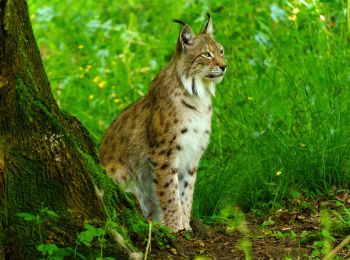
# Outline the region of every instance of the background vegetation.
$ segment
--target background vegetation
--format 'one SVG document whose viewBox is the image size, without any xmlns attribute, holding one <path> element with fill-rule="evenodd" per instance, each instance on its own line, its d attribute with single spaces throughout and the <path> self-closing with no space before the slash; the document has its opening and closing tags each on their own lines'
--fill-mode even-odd
<svg viewBox="0 0 350 260">
<path fill-rule="evenodd" d="M 349 136 L 350 64 L 349 31 L 346 1 L 286 0 L 217 1 L 193 0 L 162 1 L 138 0 L 118 1 L 28 0 L 31 19 L 55 98 L 62 109 L 76 116 L 90 131 L 98 143 L 114 117 L 124 108 L 147 92 L 149 82 L 172 56 L 180 27 L 170 21 L 179 17 L 191 25 L 198 32 L 205 22 L 207 11 L 213 16 L 217 42 L 224 44 L 228 70 L 222 83 L 218 85 L 215 100 L 212 136 L 210 146 L 201 162 L 195 196 L 194 211 L 195 216 L 202 217 L 215 215 L 228 205 L 237 205 L 244 209 L 259 211 L 282 207 L 285 200 L 291 197 L 326 194 L 334 187 L 338 189 L 347 188 L 350 183 L 350 161 Z"/>
</svg>

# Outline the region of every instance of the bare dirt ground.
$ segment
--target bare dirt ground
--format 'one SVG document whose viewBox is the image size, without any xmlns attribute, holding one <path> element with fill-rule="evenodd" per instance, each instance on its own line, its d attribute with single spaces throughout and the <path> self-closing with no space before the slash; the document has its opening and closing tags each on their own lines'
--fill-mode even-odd
<svg viewBox="0 0 350 260">
<path fill-rule="evenodd" d="M 330 246 L 328 252 L 341 243 L 350 232 L 350 216 L 345 212 L 350 205 L 350 193 L 341 193 L 334 197 L 315 201 L 300 198 L 290 203 L 287 209 L 276 210 L 271 216 L 257 217 L 249 213 L 245 215 L 245 220 L 235 228 L 231 229 L 226 225 L 220 224 L 205 225 L 198 221 L 192 222 L 193 233 L 178 233 L 173 247 L 160 251 L 155 249 L 150 252 L 148 259 L 225 259 L 229 260 L 234 259 L 322 259 L 324 247 Z M 348 259 L 350 255 L 350 247 L 346 245 L 336 252 L 337 259 Z"/>
</svg>

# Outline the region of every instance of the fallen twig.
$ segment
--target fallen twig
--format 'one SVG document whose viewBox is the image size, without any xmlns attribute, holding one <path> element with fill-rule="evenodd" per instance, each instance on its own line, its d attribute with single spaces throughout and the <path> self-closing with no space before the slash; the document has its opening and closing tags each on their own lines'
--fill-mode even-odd
<svg viewBox="0 0 350 260">
<path fill-rule="evenodd" d="M 350 242 L 350 235 L 348 235 L 343 241 L 330 252 L 322 259 L 324 260 L 326 260 L 330 259 L 335 256 L 338 251 L 340 250 Z"/>
<path fill-rule="evenodd" d="M 145 250 L 144 259 L 145 260 L 147 260 L 148 252 L 151 252 L 151 243 L 152 227 L 152 221 L 149 221 L 149 227 L 148 240 L 147 245 Z"/>
</svg>

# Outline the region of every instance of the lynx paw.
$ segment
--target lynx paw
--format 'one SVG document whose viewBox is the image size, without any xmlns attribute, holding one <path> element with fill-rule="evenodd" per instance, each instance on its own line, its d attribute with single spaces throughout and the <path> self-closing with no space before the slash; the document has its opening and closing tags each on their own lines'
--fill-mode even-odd
<svg viewBox="0 0 350 260">
<path fill-rule="evenodd" d="M 190 225 L 189 224 L 185 224 L 184 226 L 183 224 L 184 230 L 191 232 L 192 232 L 192 229 Z"/>
<path fill-rule="evenodd" d="M 172 228 L 175 233 L 180 231 L 183 230 L 184 230 L 184 228 L 182 224 L 177 224 L 171 223 L 173 224 L 168 224 L 169 227 Z"/>
</svg>

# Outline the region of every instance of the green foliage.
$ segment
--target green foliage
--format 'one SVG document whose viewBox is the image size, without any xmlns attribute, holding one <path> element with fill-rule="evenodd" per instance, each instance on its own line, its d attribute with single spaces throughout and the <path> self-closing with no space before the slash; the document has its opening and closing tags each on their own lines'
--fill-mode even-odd
<svg viewBox="0 0 350 260">
<path fill-rule="evenodd" d="M 104 246 L 106 242 L 106 238 L 107 234 L 118 234 L 119 229 L 117 223 L 110 219 L 106 220 L 103 227 L 97 227 L 93 225 L 89 224 L 84 224 L 84 230 L 77 234 L 75 250 L 71 247 L 61 248 L 55 244 L 51 243 L 44 243 L 43 238 L 43 229 L 42 224 L 49 220 L 51 218 L 59 218 L 57 213 L 47 208 L 42 208 L 36 216 L 32 214 L 24 212 L 17 213 L 16 216 L 26 221 L 34 223 L 38 226 L 38 230 L 40 234 L 41 242 L 40 246 L 38 244 L 37 250 L 41 252 L 43 257 L 50 260 L 61 260 L 68 256 L 74 256 L 74 258 L 86 259 L 83 255 L 78 252 L 78 246 L 83 246 L 89 248 L 93 246 L 93 242 L 96 241 L 99 245 L 100 249 L 100 253 L 96 260 L 110 260 L 115 258 L 109 257 L 104 257 L 103 252 Z M 125 241 L 123 246 L 127 247 Z M 121 235 L 120 239 L 123 239 Z"/>
<path fill-rule="evenodd" d="M 297 238 L 297 234 L 293 231 L 289 232 L 282 233 L 284 232 L 278 231 L 274 231 L 269 235 L 272 237 L 278 238 L 279 239 L 283 239 L 288 238 L 295 239 Z"/>
<path fill-rule="evenodd" d="M 252 259 L 252 244 L 250 240 L 250 232 L 245 220 L 245 216 L 243 212 L 239 208 L 230 206 L 227 206 L 221 210 L 219 215 L 212 216 L 206 220 L 209 224 L 211 222 L 213 223 L 218 222 L 225 225 L 226 231 L 229 235 L 230 234 L 237 231 L 242 234 L 242 238 L 238 240 L 235 246 L 239 250 L 243 251 L 246 260 Z"/>
<path fill-rule="evenodd" d="M 251 255 L 252 253 L 252 246 L 250 240 L 246 238 L 242 238 L 244 239 L 239 240 L 237 245 L 236 246 L 236 247 L 244 252 L 245 258 L 247 260 L 248 260 L 252 259 Z"/>
<path fill-rule="evenodd" d="M 104 234 L 105 230 L 102 228 L 97 228 L 89 224 L 86 224 L 84 225 L 85 231 L 80 232 L 77 237 L 77 242 L 78 246 L 80 244 L 90 247 L 91 246 L 91 242 L 97 237 L 100 241 L 101 238 Z"/>
<path fill-rule="evenodd" d="M 72 256 L 74 254 L 74 250 L 71 248 L 70 247 L 66 248 L 59 248 L 56 244 L 52 244 L 48 243 L 49 244 L 40 244 L 37 248 L 38 252 L 39 250 L 45 258 L 45 259 L 54 260 L 62 260 L 66 257 L 68 256 Z M 80 256 L 82 259 L 86 259 L 84 257 Z"/>
<path fill-rule="evenodd" d="M 342 203 L 338 201 L 337 202 L 337 206 L 341 208 L 341 212 L 339 213 L 335 211 L 332 211 L 332 215 L 333 213 L 337 220 L 337 222 L 336 223 L 339 229 L 346 231 L 344 232 L 349 232 L 350 230 L 350 211 L 348 207 L 347 207 Z"/>
<path fill-rule="evenodd" d="M 21 213 L 17 213 L 16 216 L 21 218 L 26 221 L 30 222 L 34 222 L 38 224 L 41 224 L 42 222 L 41 218 L 37 215 L 33 215 L 29 213 L 19 212 Z"/>
<path fill-rule="evenodd" d="M 96 259 L 109 259 L 107 258 L 103 258 L 103 244 L 104 246 L 106 232 L 111 231 L 108 229 L 112 228 L 115 229 L 116 227 L 116 223 L 110 220 L 108 220 L 105 227 L 99 227 L 99 228 L 89 224 L 85 224 L 84 226 L 85 230 L 81 232 L 77 235 L 76 246 L 75 253 L 77 250 L 78 245 L 83 245 L 87 247 L 91 247 L 91 244 L 93 240 L 97 239 L 100 245 L 100 256 Z"/>
<path fill-rule="evenodd" d="M 323 227 L 322 231 L 321 233 L 323 237 L 323 241 L 322 250 L 323 255 L 326 255 L 331 251 L 332 247 L 331 242 L 335 240 L 331 233 L 331 229 L 332 221 L 330 218 L 329 214 L 327 211 L 323 210 L 322 212 L 321 210 L 321 223 Z"/>
<path fill-rule="evenodd" d="M 183 238 L 190 241 L 192 238 L 192 234 L 188 232 L 185 232 L 181 235 L 183 235 Z"/>
<path fill-rule="evenodd" d="M 216 39 L 224 45 L 228 69 L 223 82 L 217 86 L 214 109 L 213 128 L 210 146 L 201 163 L 196 187 L 193 211 L 196 217 L 217 215 L 228 205 L 238 205 L 245 210 L 253 208 L 265 210 L 282 207 L 284 200 L 299 193 L 310 195 L 328 191 L 333 185 L 347 187 L 350 183 L 349 110 L 350 51 L 348 47 L 349 33 L 345 1 L 299 1 L 295 0 L 217 1 L 127 1 L 122 4 L 116 1 L 83 1 L 30 0 L 29 5 L 34 30 L 54 95 L 61 108 L 78 117 L 87 127 L 96 139 L 100 140 L 113 118 L 128 105 L 147 92 L 149 83 L 159 70 L 171 58 L 180 27 L 169 21 L 174 18 L 180 18 L 191 24 L 195 31 L 199 31 L 206 19 L 205 12 L 211 12 L 214 22 Z"/>
<path fill-rule="evenodd" d="M 45 208 L 41 208 L 37 214 L 35 215 L 25 212 L 20 212 L 16 213 L 16 216 L 26 221 L 34 223 L 37 226 L 40 239 L 40 242 L 43 243 L 42 225 L 49 219 L 58 219 L 59 217 L 56 212 L 53 211 L 48 209 L 46 206 Z"/>
<path fill-rule="evenodd" d="M 265 221 L 261 224 L 262 229 L 263 228 L 265 228 L 274 224 L 275 222 L 271 219 L 269 219 Z"/>
<path fill-rule="evenodd" d="M 37 248 L 38 251 L 42 253 L 42 255 L 45 259 L 56 260 L 60 260 L 64 259 L 64 257 L 73 255 L 74 251 L 71 247 L 63 248 L 59 248 L 56 244 L 48 243 L 44 244 L 43 237 L 43 224 L 50 219 L 58 219 L 59 215 L 55 212 L 46 207 L 40 209 L 36 215 L 30 213 L 24 212 L 20 212 L 16 213 L 16 216 L 24 220 L 24 221 L 31 222 L 37 225 L 38 230 L 41 244 Z"/>
</svg>

